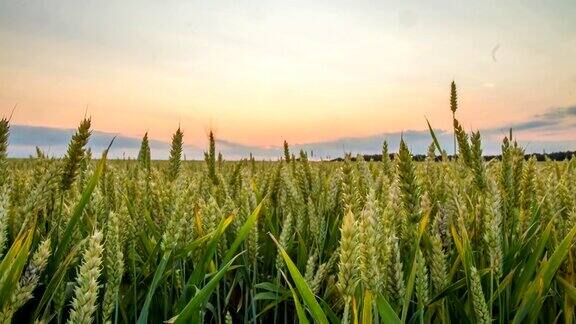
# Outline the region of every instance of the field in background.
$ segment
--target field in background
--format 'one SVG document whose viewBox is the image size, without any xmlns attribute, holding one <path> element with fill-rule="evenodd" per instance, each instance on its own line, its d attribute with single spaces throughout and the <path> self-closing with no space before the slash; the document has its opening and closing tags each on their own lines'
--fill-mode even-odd
<svg viewBox="0 0 576 324">
<path fill-rule="evenodd" d="M 576 159 L 538 162 L 535 158 L 525 159 L 523 150 L 510 138 L 503 139 L 501 160 L 483 160 L 480 133 L 466 134 L 454 117 L 456 158 L 451 158 L 435 139 L 432 127 L 429 154 L 423 162 L 415 162 L 404 141 L 392 160 L 384 142 L 381 162 L 367 162 L 360 156 L 340 162 L 309 162 L 306 153 L 292 154 L 286 142 L 284 159 L 277 162 L 258 162 L 251 159 L 228 163 L 218 156 L 212 133 L 204 162 L 181 162 L 183 135 L 179 130 L 174 134 L 169 162 L 152 162 L 146 135 L 136 161 L 107 161 L 106 153 L 96 161 L 85 148 L 90 134 L 90 119 L 82 121 L 63 160 L 47 158 L 41 150 L 31 159 L 11 160 L 6 159 L 10 123 L 5 118 L 0 124 L 0 322 L 105 323 L 298 323 L 476 323 L 573 322 L 576 297 L 573 244 L 576 233 Z M 456 112 L 454 86 L 452 112 Z"/>
</svg>

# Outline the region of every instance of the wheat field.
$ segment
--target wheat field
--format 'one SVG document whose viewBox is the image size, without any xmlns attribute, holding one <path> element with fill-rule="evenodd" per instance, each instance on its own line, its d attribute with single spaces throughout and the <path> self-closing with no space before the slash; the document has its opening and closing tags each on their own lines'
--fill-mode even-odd
<svg viewBox="0 0 576 324">
<path fill-rule="evenodd" d="M 425 162 L 415 162 L 405 142 L 401 142 L 398 154 L 390 154 L 384 141 L 382 161 L 364 161 L 362 156 L 348 157 L 342 162 L 310 162 L 305 152 L 293 154 L 286 142 L 284 158 L 273 163 L 253 160 L 223 161 L 212 134 L 204 161 L 181 161 L 184 134 L 179 130 L 174 133 L 169 161 L 152 161 L 147 135 L 143 138 L 138 160 L 107 160 L 106 153 L 94 158 L 86 145 L 92 128 L 90 119 L 82 120 L 63 159 L 48 158 L 39 148 L 34 158 L 17 160 L 7 159 L 10 120 L 2 119 L 0 126 L 0 322 L 5 323 L 383 323 L 573 323 L 576 298 L 574 255 L 576 228 L 576 160 L 538 162 L 526 155 L 511 135 L 502 141 L 501 159 L 483 160 L 480 133 L 466 134 L 456 118 L 456 88 L 452 88 L 456 157 L 448 155 L 436 140 L 431 126 L 431 145 Z"/>
</svg>

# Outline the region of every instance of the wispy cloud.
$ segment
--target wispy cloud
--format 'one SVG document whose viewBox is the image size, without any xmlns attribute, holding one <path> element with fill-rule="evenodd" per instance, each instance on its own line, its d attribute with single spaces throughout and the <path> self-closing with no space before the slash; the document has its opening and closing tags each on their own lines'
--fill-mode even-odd
<svg viewBox="0 0 576 324">
<path fill-rule="evenodd" d="M 543 114 L 536 115 L 536 117 L 553 120 L 560 120 L 568 117 L 572 117 L 576 116 L 576 105 L 571 107 L 563 108 L 554 108 Z"/>
<path fill-rule="evenodd" d="M 576 121 L 576 105 L 573 106 L 552 108 L 540 114 L 535 114 L 528 120 L 522 122 L 512 123 L 498 127 L 491 128 L 486 130 L 488 133 L 499 132 L 502 130 L 511 128 L 516 131 L 525 131 L 536 130 L 540 131 L 551 130 L 567 130 L 567 128 L 576 128 L 576 123 L 570 123 Z"/>
</svg>

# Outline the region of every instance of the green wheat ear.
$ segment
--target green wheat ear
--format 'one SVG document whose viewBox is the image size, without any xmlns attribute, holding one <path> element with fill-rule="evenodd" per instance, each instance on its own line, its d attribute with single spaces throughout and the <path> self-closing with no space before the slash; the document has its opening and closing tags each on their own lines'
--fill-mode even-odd
<svg viewBox="0 0 576 324">
<path fill-rule="evenodd" d="M 491 318 L 482 288 L 479 275 L 477 270 L 473 265 L 470 269 L 470 278 L 471 284 L 470 291 L 472 298 L 473 303 L 474 311 L 477 317 L 477 323 L 487 324 L 491 323 Z"/>
<path fill-rule="evenodd" d="M 354 295 L 358 279 L 358 275 L 357 266 L 359 258 L 358 248 L 359 246 L 357 223 L 351 210 L 344 215 L 341 228 L 341 234 L 339 252 L 338 279 L 337 286 L 345 300 L 351 299 Z"/>
<path fill-rule="evenodd" d="M 286 163 L 290 163 L 291 159 L 289 148 L 287 141 L 284 141 L 283 146 L 284 156 L 284 160 L 285 158 Z"/>
<path fill-rule="evenodd" d="M 215 138 L 213 132 L 214 131 L 210 131 L 209 136 L 209 147 L 208 152 L 205 152 L 205 161 L 207 165 L 208 171 L 208 175 L 214 185 L 218 185 L 218 178 L 216 170 L 216 159 Z"/>
<path fill-rule="evenodd" d="M 447 277 L 446 254 L 444 250 L 442 240 L 440 234 L 437 229 L 430 235 L 430 241 L 431 247 L 428 252 L 429 267 L 430 273 L 430 278 L 435 292 L 439 292 L 442 291 L 447 283 Z"/>
<path fill-rule="evenodd" d="M 73 136 L 69 144 L 67 152 L 62 162 L 60 186 L 61 191 L 67 191 L 71 186 L 77 175 L 80 163 L 85 153 L 85 148 L 91 133 L 90 129 L 91 125 L 91 119 L 87 118 L 81 122 L 76 132 Z"/>
<path fill-rule="evenodd" d="M 457 91 L 455 81 L 452 81 L 451 84 L 450 103 L 450 108 L 453 114 L 456 112 L 458 107 L 457 102 Z"/>
<path fill-rule="evenodd" d="M 105 252 L 105 257 L 104 261 L 107 280 L 105 286 L 105 292 L 102 307 L 102 315 L 104 323 L 111 323 L 110 318 L 118 300 L 121 280 L 124 270 L 124 259 L 122 242 L 120 238 L 119 215 L 115 212 L 111 211 L 108 217 L 106 232 L 106 239 L 104 248 Z"/>
<path fill-rule="evenodd" d="M 138 155 L 138 160 L 140 164 L 144 169 L 148 171 L 150 170 L 151 156 L 150 148 L 149 145 L 148 134 L 147 131 L 142 139 L 141 144 Z"/>
<path fill-rule="evenodd" d="M 472 164 L 472 155 L 468 137 L 468 134 L 464 130 L 457 119 L 453 119 L 455 136 L 458 144 L 458 156 L 459 158 L 465 166 L 473 167 Z"/>
<path fill-rule="evenodd" d="M 373 293 L 378 293 L 382 284 L 382 274 L 380 273 L 379 260 L 378 245 L 380 238 L 378 217 L 380 213 L 373 188 L 369 193 L 367 197 L 365 206 L 360 215 L 359 223 L 360 259 L 359 265 L 360 275 L 365 288 Z"/>
<path fill-rule="evenodd" d="M 421 199 L 420 195 L 421 191 L 416 174 L 416 168 L 412 158 L 412 155 L 403 139 L 401 139 L 399 152 L 398 173 L 399 183 L 401 194 L 400 198 L 404 209 L 408 216 L 410 221 L 415 224 L 420 220 L 421 214 Z"/>
<path fill-rule="evenodd" d="M 429 294 L 429 279 L 428 270 L 421 250 L 417 248 L 416 255 L 416 273 L 415 284 L 417 300 L 422 308 L 428 302 Z"/>
<path fill-rule="evenodd" d="M 8 241 L 9 219 L 9 192 L 7 187 L 0 186 L 0 260 L 4 255 L 4 250 Z"/>
<path fill-rule="evenodd" d="M 167 177 L 169 181 L 174 181 L 178 177 L 180 170 L 182 150 L 183 150 L 183 133 L 180 126 L 174 134 L 173 133 L 170 154 L 168 171 L 167 173 Z"/>
<path fill-rule="evenodd" d="M 455 81 L 452 81 L 451 85 L 450 98 L 450 108 L 452 112 L 453 121 L 455 121 L 456 120 L 455 113 L 457 110 L 457 91 Z M 454 134 L 454 135 L 454 154 L 455 156 L 457 151 L 456 134 Z"/>
<path fill-rule="evenodd" d="M 9 130 L 10 126 L 9 123 L 9 119 L 3 117 L 0 121 L 0 186 L 5 183 L 8 174 L 7 165 L 7 152 L 8 146 Z"/>
<path fill-rule="evenodd" d="M 278 243 L 283 249 L 288 250 L 292 237 L 294 233 L 294 223 L 292 213 L 288 212 L 288 214 L 284 216 L 284 220 L 282 224 L 282 227 Z M 281 254 L 279 253 L 276 258 L 276 267 L 279 271 L 285 269 L 285 267 Z"/>
<path fill-rule="evenodd" d="M 382 166 L 384 174 L 388 177 L 389 180 L 391 180 L 393 176 L 393 169 L 394 169 L 392 161 L 390 158 L 389 150 L 387 141 L 384 141 L 382 145 Z"/>
<path fill-rule="evenodd" d="M 97 309 L 97 305 L 98 293 L 100 286 L 98 282 L 101 270 L 102 256 L 103 249 L 102 244 L 102 232 L 96 231 L 88 240 L 88 245 L 83 255 L 83 260 L 78 270 L 74 292 L 74 298 L 72 304 L 72 308 L 67 324 L 87 323 L 86 324 L 92 323 L 92 317 Z"/>
</svg>

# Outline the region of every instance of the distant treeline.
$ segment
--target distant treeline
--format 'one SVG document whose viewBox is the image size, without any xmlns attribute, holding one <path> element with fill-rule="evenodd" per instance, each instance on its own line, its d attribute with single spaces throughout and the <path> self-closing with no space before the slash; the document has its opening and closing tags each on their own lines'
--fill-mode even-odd
<svg viewBox="0 0 576 324">
<path fill-rule="evenodd" d="M 537 161 L 544 161 L 547 159 L 555 161 L 560 161 L 570 159 L 575 155 L 576 155 L 576 151 L 564 151 L 566 152 L 543 153 L 539 153 L 525 154 L 524 158 L 527 160 L 528 159 L 534 156 Z M 382 154 L 364 154 L 363 157 L 365 161 L 382 161 Z M 418 161 L 423 161 L 426 159 L 426 155 L 421 154 L 413 155 L 413 160 Z M 485 161 L 489 161 L 493 159 L 500 159 L 502 155 L 485 155 L 484 158 Z M 345 161 L 342 157 L 330 160 L 331 161 Z M 390 158 L 394 160 L 395 154 L 389 154 Z M 351 160 L 355 162 L 356 157 L 352 155 Z M 437 155 L 436 160 L 439 161 L 441 157 Z M 453 158 L 455 155 L 449 155 L 449 158 Z"/>
</svg>

